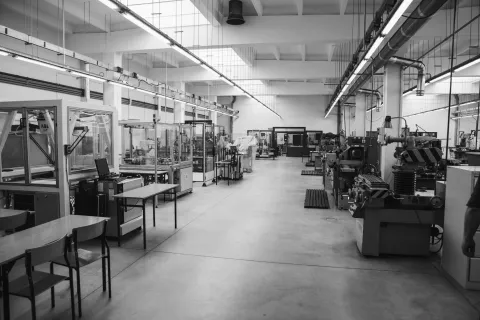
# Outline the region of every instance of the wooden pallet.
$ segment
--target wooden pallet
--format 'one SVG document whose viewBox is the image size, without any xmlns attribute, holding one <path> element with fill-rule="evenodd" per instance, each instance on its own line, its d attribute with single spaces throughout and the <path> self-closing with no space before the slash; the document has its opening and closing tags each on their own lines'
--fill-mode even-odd
<svg viewBox="0 0 480 320">
<path fill-rule="evenodd" d="M 302 171 L 301 175 L 312 176 L 323 176 L 323 170 L 318 169 L 316 170 L 302 170 Z"/>
<path fill-rule="evenodd" d="M 307 189 L 305 199 L 304 208 L 309 208 L 328 209 L 330 208 L 329 204 L 328 195 L 326 191 L 325 190 L 311 189 Z"/>
</svg>

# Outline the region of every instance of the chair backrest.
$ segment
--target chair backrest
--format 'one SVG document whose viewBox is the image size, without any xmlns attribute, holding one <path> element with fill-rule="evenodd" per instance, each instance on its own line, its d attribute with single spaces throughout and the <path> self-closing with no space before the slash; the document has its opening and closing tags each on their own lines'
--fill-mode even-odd
<svg viewBox="0 0 480 320">
<path fill-rule="evenodd" d="M 14 215 L 7 217 L 0 217 L 0 230 L 12 230 L 17 228 L 26 224 L 27 220 L 28 213 L 26 212 L 20 214 Z"/>
<path fill-rule="evenodd" d="M 82 242 L 96 238 L 100 236 L 104 236 L 106 231 L 106 226 L 107 220 L 90 225 L 77 228 L 76 228 L 72 230 L 73 238 L 77 243 Z"/>
<path fill-rule="evenodd" d="M 65 256 L 66 252 L 66 244 L 67 234 L 61 238 L 43 246 L 35 248 L 27 249 L 25 253 L 26 255 L 26 264 L 27 268 L 33 267 L 40 264 L 48 262 L 62 256 Z"/>
</svg>

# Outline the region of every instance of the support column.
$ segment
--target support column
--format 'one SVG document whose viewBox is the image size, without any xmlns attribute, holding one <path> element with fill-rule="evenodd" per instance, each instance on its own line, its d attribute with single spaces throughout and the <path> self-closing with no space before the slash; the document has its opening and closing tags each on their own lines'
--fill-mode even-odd
<svg viewBox="0 0 480 320">
<path fill-rule="evenodd" d="M 186 104 L 183 102 L 174 101 L 176 102 L 173 104 L 174 110 L 174 123 L 185 123 L 185 118 Z M 176 85 L 177 89 L 184 91 L 182 92 L 186 92 L 186 83 L 184 82 L 180 82 Z"/>
<path fill-rule="evenodd" d="M 384 85 L 383 89 L 384 105 L 381 112 L 383 118 L 388 115 L 393 118 L 402 116 L 402 93 L 403 89 L 402 74 L 402 68 L 400 65 L 392 64 L 388 64 L 385 66 L 384 77 Z M 393 180 L 392 167 L 396 162 L 394 155 L 395 149 L 398 145 L 397 143 L 393 143 L 386 146 L 381 147 L 380 167 L 382 179 L 393 187 Z M 391 120 L 392 128 L 390 129 L 386 129 L 386 134 L 395 137 L 400 137 L 402 124 L 404 123 L 402 119 L 397 118 Z"/>
<path fill-rule="evenodd" d="M 365 94 L 357 93 L 355 97 L 355 122 L 353 131 L 355 136 L 363 137 L 366 136 L 366 96 Z"/>
<path fill-rule="evenodd" d="M 103 104 L 108 105 L 114 107 L 117 111 L 118 120 L 123 120 L 122 111 L 122 107 L 121 103 L 122 95 L 122 88 L 108 83 L 109 82 L 104 82 L 103 91 Z M 121 156 L 121 127 L 113 123 L 112 127 L 114 146 L 114 169 L 117 173 L 119 169 L 118 167 L 120 162 L 119 160 Z M 112 67 L 122 67 L 122 53 L 104 53 L 103 56 L 103 61 L 108 64 Z"/>
</svg>

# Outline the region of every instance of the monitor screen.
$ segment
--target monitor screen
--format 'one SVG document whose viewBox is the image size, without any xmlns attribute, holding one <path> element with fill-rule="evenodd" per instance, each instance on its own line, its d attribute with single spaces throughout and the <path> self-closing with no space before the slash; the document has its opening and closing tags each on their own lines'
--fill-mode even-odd
<svg viewBox="0 0 480 320">
<path fill-rule="evenodd" d="M 100 159 L 96 159 L 95 162 L 97 169 L 98 174 L 100 177 L 107 176 L 111 173 L 110 172 L 108 164 L 106 158 L 98 158 Z"/>
</svg>

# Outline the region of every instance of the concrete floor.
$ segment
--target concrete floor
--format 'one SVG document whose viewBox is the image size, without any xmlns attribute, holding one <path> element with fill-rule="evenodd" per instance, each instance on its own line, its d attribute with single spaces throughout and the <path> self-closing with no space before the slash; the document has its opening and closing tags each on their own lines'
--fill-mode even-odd
<svg viewBox="0 0 480 320">
<path fill-rule="evenodd" d="M 303 209 L 306 188 L 321 188 L 322 177 L 301 176 L 300 171 L 305 168 L 299 158 L 281 158 L 276 160 L 261 160 L 254 162 L 254 173 L 246 174 L 244 180 L 227 186 L 225 182 L 204 188 L 196 186 L 193 193 L 179 199 L 179 230 L 173 230 L 173 203 L 161 204 L 157 210 L 157 228 L 152 228 L 150 207 L 147 225 L 148 249 L 143 251 L 141 232 L 130 236 L 121 248 L 116 248 L 112 241 L 113 295 L 111 301 L 101 288 L 101 271 L 99 262 L 82 270 L 83 319 L 210 319 L 336 319 L 341 320 L 382 319 L 459 319 L 463 320 L 478 319 L 478 314 L 464 298 L 433 266 L 433 259 L 396 257 L 364 258 L 357 251 L 354 239 L 354 220 L 347 211 Z M 64 285 L 57 288 L 57 307 L 51 310 L 48 293 L 40 295 L 36 304 L 40 319 L 70 319 L 68 286 Z M 21 299 L 12 299 L 14 319 L 30 319 L 29 302 Z M 15 272 L 23 272 L 20 264 Z"/>
</svg>

